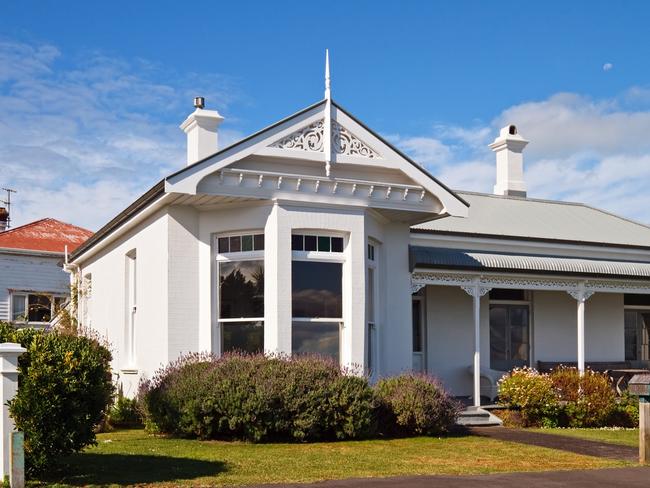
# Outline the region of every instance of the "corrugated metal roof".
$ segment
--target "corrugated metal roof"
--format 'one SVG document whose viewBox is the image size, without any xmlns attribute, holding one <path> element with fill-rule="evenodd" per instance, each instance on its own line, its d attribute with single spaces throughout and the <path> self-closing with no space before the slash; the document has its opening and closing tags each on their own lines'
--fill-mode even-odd
<svg viewBox="0 0 650 488">
<path fill-rule="evenodd" d="M 470 203 L 469 216 L 465 218 L 448 217 L 412 226 L 413 231 L 437 231 L 500 237 L 543 239 L 617 245 L 650 247 L 650 227 L 583 204 L 555 201 L 519 198 L 467 192 L 457 193 Z"/>
<path fill-rule="evenodd" d="M 410 246 L 410 258 L 411 270 L 418 267 L 431 268 L 458 269 L 484 271 L 509 271 L 534 272 L 575 275 L 650 278 L 650 262 L 638 262 L 589 259 L 523 254 L 479 252 L 470 250 L 416 246 Z"/>
<path fill-rule="evenodd" d="M 58 252 L 63 253 L 66 245 L 68 246 L 68 251 L 72 251 L 94 234 L 89 230 L 50 218 L 44 218 L 0 233 L 0 248 L 6 248 L 39 251 Z"/>
</svg>

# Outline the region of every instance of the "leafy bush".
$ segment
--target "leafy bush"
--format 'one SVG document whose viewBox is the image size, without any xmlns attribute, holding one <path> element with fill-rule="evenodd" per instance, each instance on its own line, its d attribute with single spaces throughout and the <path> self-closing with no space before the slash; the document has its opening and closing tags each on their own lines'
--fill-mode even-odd
<svg viewBox="0 0 650 488">
<path fill-rule="evenodd" d="M 137 400 L 123 396 L 121 390 L 110 408 L 106 419 L 106 423 L 110 429 L 116 427 L 123 428 L 142 426 L 142 419 L 139 410 Z"/>
<path fill-rule="evenodd" d="M 605 422 L 607 426 L 614 426 L 619 427 L 634 428 L 639 426 L 639 397 L 634 395 L 629 394 L 629 392 L 625 391 L 617 400 L 608 417 Z"/>
<path fill-rule="evenodd" d="M 31 474 L 50 468 L 62 457 L 95 443 L 95 426 L 99 424 L 111 402 L 114 389 L 111 379 L 110 366 L 111 354 L 96 338 L 68 335 L 31 329 L 16 329 L 8 324 L 0 324 L 0 342 L 18 342 L 28 351 L 19 357 L 19 386 L 17 394 L 10 404 L 10 412 L 16 424 L 17 429 L 25 433 L 26 470 Z"/>
<path fill-rule="evenodd" d="M 560 407 L 559 418 L 560 425 L 570 427 L 597 427 L 604 426 L 616 405 L 616 397 L 609 378 L 606 374 L 595 372 L 588 369 L 581 375 L 577 369 L 562 366 L 553 370 L 550 374 L 550 379 Z"/>
<path fill-rule="evenodd" d="M 282 440 L 308 441 L 326 439 L 345 439 L 365 437 L 372 433 L 373 394 L 365 378 L 346 376 L 339 366 L 330 360 L 307 356 L 292 359 L 259 355 L 226 354 L 220 358 L 194 354 L 182 358 L 157 372 L 151 380 L 141 383 L 138 395 L 142 403 L 146 427 L 151 431 L 181 436 L 207 439 L 222 438 L 235 438 L 253 441 Z"/>
<path fill-rule="evenodd" d="M 558 408 L 558 403 L 551 379 L 548 374 L 542 374 L 531 368 L 516 368 L 499 380 L 499 402 L 511 409 L 519 409 L 521 416 L 521 420 L 524 426 L 551 426 L 555 425 Z"/>
<path fill-rule="evenodd" d="M 460 409 L 460 405 L 449 397 L 437 380 L 430 376 L 421 374 L 404 374 L 399 376 L 383 379 L 378 382 L 375 389 L 378 406 L 378 423 L 380 431 L 386 435 L 438 435 L 448 432 L 454 424 Z"/>
</svg>

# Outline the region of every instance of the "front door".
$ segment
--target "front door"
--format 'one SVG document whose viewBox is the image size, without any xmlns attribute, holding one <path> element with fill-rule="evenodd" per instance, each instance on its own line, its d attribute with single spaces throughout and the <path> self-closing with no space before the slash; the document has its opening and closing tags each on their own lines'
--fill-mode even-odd
<svg viewBox="0 0 650 488">
<path fill-rule="evenodd" d="M 412 327 L 413 349 L 413 371 L 418 372 L 426 372 L 426 349 L 425 328 L 424 297 L 420 296 L 413 296 L 412 301 Z"/>
<path fill-rule="evenodd" d="M 516 304 L 492 304 L 490 306 L 490 368 L 500 371 L 508 371 L 514 368 L 529 365 L 529 348 L 530 344 L 529 337 L 529 306 Z"/>
</svg>

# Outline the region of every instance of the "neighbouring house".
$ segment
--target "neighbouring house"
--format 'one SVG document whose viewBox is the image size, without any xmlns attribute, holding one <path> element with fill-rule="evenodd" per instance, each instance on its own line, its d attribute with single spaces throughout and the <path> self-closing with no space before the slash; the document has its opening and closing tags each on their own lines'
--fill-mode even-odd
<svg viewBox="0 0 650 488">
<path fill-rule="evenodd" d="M 480 400 L 481 384 L 495 372 L 544 361 L 575 362 L 581 370 L 590 362 L 616 362 L 641 367 L 648 358 L 648 320 L 650 316 L 650 227 L 585 205 L 527 198 L 522 155 L 527 142 L 512 124 L 503 129 L 490 147 L 496 154 L 496 183 L 493 195 L 453 191 L 332 100 L 327 89 L 325 99 L 227 147 L 217 150 L 218 130 L 223 118 L 196 99 L 196 110 L 180 125 L 187 135 L 187 166 L 159 181 L 73 253 L 69 264 L 80 281 L 92 284 L 93 296 L 81 308 L 81 317 L 115 344 L 114 365 L 127 394 L 134 394 L 138 380 L 185 352 L 208 351 L 217 354 L 232 350 L 326 354 L 375 378 L 410 370 L 425 371 L 439 377 L 454 394 Z"/>
<path fill-rule="evenodd" d="M 50 218 L 46 218 L 24 225 L 6 230 L 4 225 L 0 225 L 0 321 L 6 321 L 22 326 L 45 327 L 54 317 L 56 312 L 70 297 L 70 276 L 63 269 L 65 247 L 72 251 L 92 235 L 91 231 Z M 2 208 L 0 212 L 0 220 L 6 223 L 6 210 Z"/>
</svg>

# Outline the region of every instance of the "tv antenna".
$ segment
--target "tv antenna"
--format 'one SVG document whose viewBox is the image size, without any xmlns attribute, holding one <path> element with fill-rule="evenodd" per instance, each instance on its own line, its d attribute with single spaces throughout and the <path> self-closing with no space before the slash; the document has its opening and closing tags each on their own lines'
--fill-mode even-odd
<svg viewBox="0 0 650 488">
<path fill-rule="evenodd" d="M 2 190 L 6 192 L 6 200 L 0 200 L 0 203 L 4 204 L 6 207 L 7 213 L 8 215 L 6 223 L 6 229 L 9 229 L 11 226 L 11 194 L 13 193 L 17 193 L 17 191 L 13 189 L 9 188 L 4 188 L 3 186 Z"/>
</svg>

